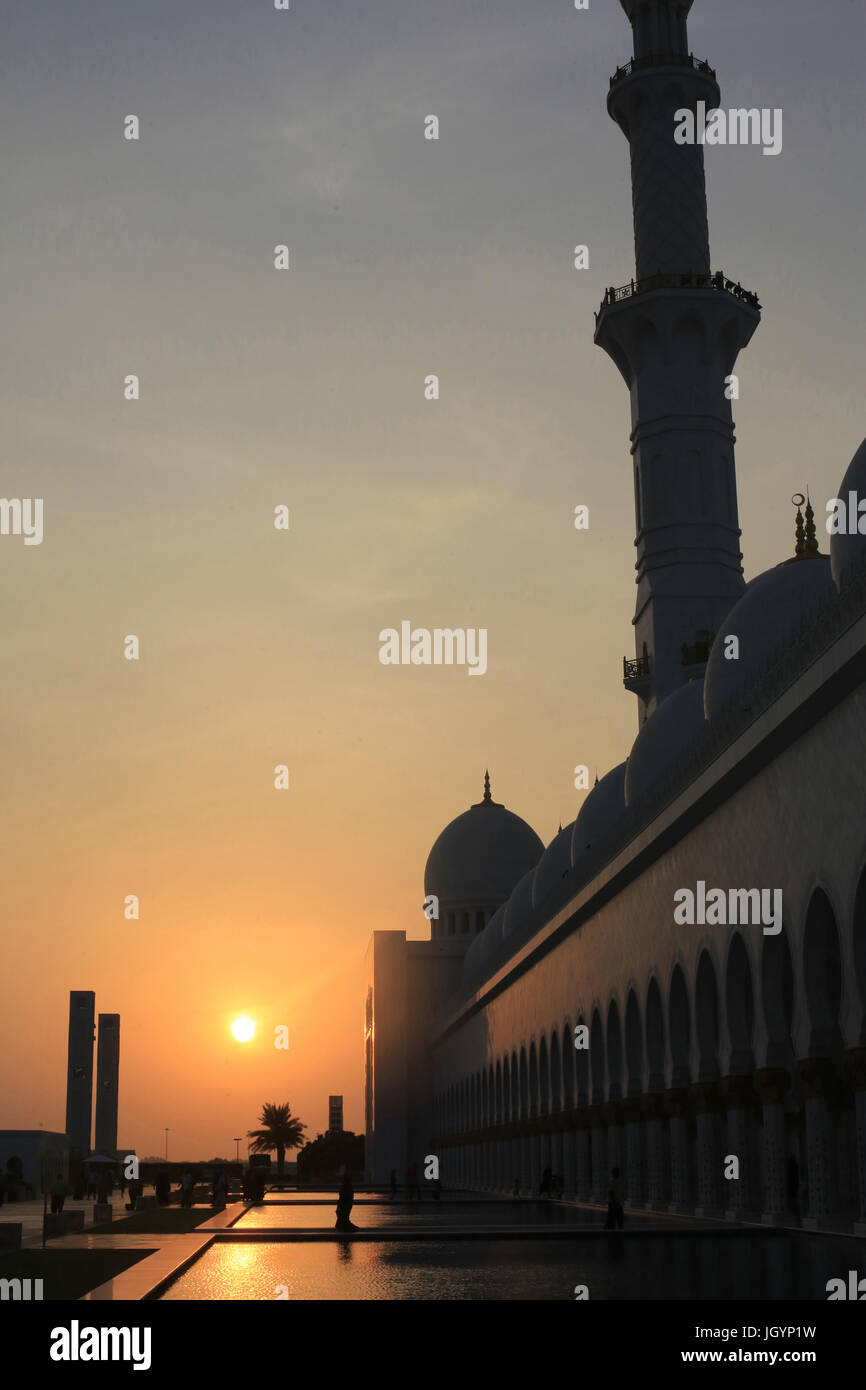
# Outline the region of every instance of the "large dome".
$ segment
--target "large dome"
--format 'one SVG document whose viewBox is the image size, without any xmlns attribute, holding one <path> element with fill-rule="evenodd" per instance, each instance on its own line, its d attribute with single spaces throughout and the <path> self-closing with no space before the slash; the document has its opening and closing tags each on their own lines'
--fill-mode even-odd
<svg viewBox="0 0 866 1390">
<path fill-rule="evenodd" d="M 451 822 L 438 837 L 429 853 L 424 876 L 425 894 L 437 896 L 441 904 L 454 907 L 471 906 L 495 907 L 506 900 L 519 880 L 537 864 L 544 850 L 543 843 L 527 823 L 502 805 L 493 802 L 486 777 L 484 799 Z"/>
<path fill-rule="evenodd" d="M 813 604 L 833 589 L 829 559 L 826 555 L 814 554 L 782 563 L 759 575 L 748 584 L 744 593 L 725 618 L 713 645 L 706 668 L 704 686 L 704 709 L 707 720 L 715 718 L 738 693 L 742 692 L 742 701 L 748 703 L 748 686 L 765 666 L 775 647 L 798 629 L 802 617 Z M 730 660 L 725 657 L 726 639 L 729 635 L 739 638 L 739 658 Z"/>
<path fill-rule="evenodd" d="M 861 534 L 855 529 L 854 533 L 849 533 L 851 526 L 856 527 L 860 520 L 857 503 L 866 499 L 866 439 L 856 452 L 840 485 L 838 496 L 845 506 L 846 531 L 831 535 L 830 550 L 832 576 L 837 588 L 841 588 L 847 573 L 866 553 L 866 534 Z M 851 515 L 849 493 L 856 493 L 855 516 Z"/>
<path fill-rule="evenodd" d="M 643 725 L 634 743 L 626 766 L 625 785 L 625 799 L 629 806 L 670 769 L 690 740 L 704 724 L 703 695 L 703 681 L 695 680 L 674 691 L 656 709 Z"/>
</svg>

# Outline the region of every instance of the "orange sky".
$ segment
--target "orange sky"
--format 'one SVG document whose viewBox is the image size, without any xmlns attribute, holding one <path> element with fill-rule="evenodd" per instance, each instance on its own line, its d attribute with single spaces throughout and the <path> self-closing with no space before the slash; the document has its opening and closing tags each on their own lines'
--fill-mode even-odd
<svg viewBox="0 0 866 1390">
<path fill-rule="evenodd" d="M 231 1153 L 266 1101 L 289 1101 L 313 1134 L 327 1127 L 327 1094 L 344 1093 L 346 1127 L 363 1128 L 363 955 L 372 929 L 399 928 L 423 936 L 423 862 L 440 828 L 479 798 L 488 765 L 495 798 L 528 819 L 545 842 L 578 811 L 574 764 L 604 773 L 626 755 L 636 731 L 635 700 L 621 689 L 622 655 L 633 653 L 634 525 L 627 389 L 592 339 L 593 315 L 605 289 L 633 275 L 628 146 L 604 110 L 608 73 L 628 56 L 629 30 L 617 5 L 578 18 L 565 7 L 499 6 L 495 28 L 452 0 L 409 19 L 402 2 L 294 13 L 291 42 L 231 4 L 219 24 L 194 23 L 190 7 L 104 7 L 99 48 L 63 7 L 24 7 L 15 18 L 18 57 L 4 86 L 10 163 L 0 227 L 7 266 L 0 388 L 4 496 L 44 498 L 43 545 L 0 536 L 3 1002 L 0 1018 L 0 1126 L 64 1128 L 68 990 L 95 989 L 97 1010 L 121 1013 L 120 1142 L 150 1152 L 197 1158 Z M 832 114 L 779 39 L 809 46 L 811 64 L 859 61 L 856 5 L 825 32 L 773 4 L 695 8 L 693 49 L 717 61 L 732 102 L 786 107 L 786 151 L 720 150 L 707 160 L 713 264 L 761 295 L 766 317 L 739 363 L 737 469 L 747 577 L 792 553 L 794 490 L 832 496 L 862 435 L 862 274 L 846 211 L 862 186 L 849 167 L 859 87 L 838 73 Z M 378 633 L 407 619 L 415 625 L 488 628 L 488 673 L 380 665 Z M 235 1044 L 228 1023 L 245 1011 L 261 1024 L 253 1045 Z M 132 150 L 118 134 L 126 111 L 140 110 L 143 140 Z M 428 110 L 443 118 L 437 148 L 422 139 Z M 273 270 L 273 245 L 291 243 L 291 271 Z M 141 400 L 123 401 L 123 376 L 140 374 Z M 590 270 L 572 269 L 574 243 L 589 244 Z M 291 507 L 291 531 L 273 530 L 273 507 Z M 141 661 L 122 659 L 127 633 L 141 638 Z M 291 789 L 273 790 L 274 764 L 289 765 Z M 440 374 L 441 399 L 424 401 L 424 377 Z M 590 530 L 573 530 L 576 504 L 590 506 Z M 278 1024 L 291 1030 L 287 1054 L 270 1045 Z M 141 920 L 124 920 L 124 898 L 139 895 Z"/>
</svg>

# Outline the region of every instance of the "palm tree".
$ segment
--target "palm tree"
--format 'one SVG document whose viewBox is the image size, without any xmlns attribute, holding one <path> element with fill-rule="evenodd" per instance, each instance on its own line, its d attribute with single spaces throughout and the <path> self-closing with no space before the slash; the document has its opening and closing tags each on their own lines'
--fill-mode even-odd
<svg viewBox="0 0 866 1390">
<path fill-rule="evenodd" d="M 251 1146 L 251 1153 L 266 1153 L 276 1150 L 278 1176 L 283 1176 L 283 1168 L 286 1150 L 299 1148 L 304 1141 L 303 1137 L 306 1126 L 296 1117 L 292 1116 L 289 1103 L 280 1104 L 264 1103 L 260 1119 L 261 1129 L 249 1131 L 247 1137 L 254 1141 Z"/>
</svg>

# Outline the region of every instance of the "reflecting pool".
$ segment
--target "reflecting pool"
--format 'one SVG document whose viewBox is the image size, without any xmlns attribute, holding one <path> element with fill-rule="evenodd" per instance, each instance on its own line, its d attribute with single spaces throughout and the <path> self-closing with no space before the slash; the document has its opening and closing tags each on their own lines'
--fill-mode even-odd
<svg viewBox="0 0 866 1390">
<path fill-rule="evenodd" d="M 604 1212 L 552 1202 L 531 1200 L 443 1201 L 439 1203 L 429 1200 L 410 1203 L 360 1199 L 352 1208 L 351 1221 L 360 1228 L 422 1228 L 431 1230 L 460 1227 L 490 1228 L 537 1226 L 602 1226 Z M 323 1203 L 267 1201 L 261 1205 L 250 1207 L 234 1226 L 236 1230 L 263 1229 L 334 1229 L 336 1197 L 332 1195 Z"/>
<path fill-rule="evenodd" d="M 574 1300 L 576 1285 L 586 1285 L 591 1299 L 681 1300 L 686 1299 L 826 1299 L 826 1282 L 855 1269 L 866 1275 L 866 1256 L 862 1242 L 840 1237 L 769 1233 L 704 1234 L 695 1232 L 645 1233 L 598 1235 L 485 1239 L 411 1238 L 407 1240 L 243 1241 L 238 1239 L 216 1243 L 161 1296 L 167 1300 L 257 1300 L 287 1297 L 296 1300 Z"/>
</svg>

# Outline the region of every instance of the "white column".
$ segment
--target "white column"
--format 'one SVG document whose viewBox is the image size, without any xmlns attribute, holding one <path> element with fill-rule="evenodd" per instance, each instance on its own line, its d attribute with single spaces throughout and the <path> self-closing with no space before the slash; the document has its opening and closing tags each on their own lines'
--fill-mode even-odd
<svg viewBox="0 0 866 1390">
<path fill-rule="evenodd" d="M 562 1168 L 564 1188 L 564 1196 L 568 1199 L 573 1199 L 576 1194 L 577 1187 L 575 1130 L 569 1128 L 562 1134 Z"/>
<path fill-rule="evenodd" d="M 808 1215 L 803 1216 L 803 1225 L 812 1227 L 823 1224 L 834 1214 L 835 1196 L 832 1125 L 827 1098 L 833 1086 L 835 1073 L 832 1063 L 827 1059 L 809 1059 L 798 1062 L 797 1071 L 801 1093 L 804 1097 L 808 1186 Z"/>
</svg>

